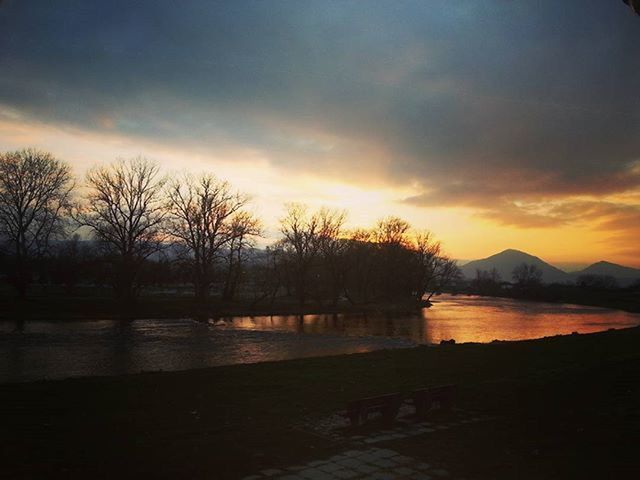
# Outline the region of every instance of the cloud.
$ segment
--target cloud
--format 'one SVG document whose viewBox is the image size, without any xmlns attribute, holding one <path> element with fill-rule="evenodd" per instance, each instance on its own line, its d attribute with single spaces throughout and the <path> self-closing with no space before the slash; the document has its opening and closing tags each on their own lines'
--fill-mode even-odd
<svg viewBox="0 0 640 480">
<path fill-rule="evenodd" d="M 43 0 L 30 2 L 9 2 L 0 7 L 0 106 L 23 117 L 205 150 L 252 149 L 278 169 L 344 179 L 358 184 L 411 186 L 418 193 L 406 200 L 410 205 L 430 207 L 473 207 L 478 215 L 506 225 L 540 228 L 576 221 L 567 211 L 585 196 L 606 203 L 611 196 L 640 189 L 640 97 L 640 60 L 631 46 L 640 44 L 640 25 L 623 6 L 606 2 L 562 1 L 420 1 L 362 3 L 337 1 L 229 2 L 191 1 L 102 2 L 70 1 L 60 4 Z"/>
</svg>

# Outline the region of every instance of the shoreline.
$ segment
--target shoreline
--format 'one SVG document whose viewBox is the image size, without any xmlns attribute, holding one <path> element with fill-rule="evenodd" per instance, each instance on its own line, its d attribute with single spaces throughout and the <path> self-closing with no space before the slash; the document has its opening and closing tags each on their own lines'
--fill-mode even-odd
<svg viewBox="0 0 640 480">
<path fill-rule="evenodd" d="M 232 317 L 323 315 L 420 315 L 423 309 L 438 303 L 439 296 L 433 297 L 431 305 L 420 305 L 413 301 L 401 302 L 378 302 L 367 304 L 353 305 L 343 301 L 337 305 L 317 305 L 309 304 L 301 307 L 288 299 L 279 301 L 270 306 L 254 305 L 241 301 L 225 304 L 212 300 L 205 314 L 198 312 L 191 296 L 143 295 L 136 304 L 130 307 L 126 315 L 122 313 L 115 300 L 109 296 L 40 294 L 21 300 L 6 294 L 0 294 L 0 322 L 8 322 L 36 320 L 50 321 L 124 320 L 151 318 L 158 319 L 207 317 L 201 321 L 222 319 Z M 622 311 L 630 313 L 640 313 L 640 300 L 633 297 L 631 302 L 593 300 L 569 299 L 530 298 L 510 296 L 484 295 L 468 292 L 445 293 L 453 298 L 477 296 L 487 298 L 539 303 L 576 305 Z"/>
<path fill-rule="evenodd" d="M 206 312 L 202 313 L 203 308 L 195 305 L 193 297 L 183 296 L 144 295 L 133 305 L 129 307 L 125 316 L 119 308 L 115 299 L 108 296 L 75 295 L 73 296 L 42 294 L 22 299 L 0 294 L 0 321 L 56 320 L 60 319 L 78 321 L 104 319 L 122 319 L 126 320 L 146 318 L 164 319 L 175 318 L 190 318 L 207 317 L 201 321 L 234 317 L 272 316 L 329 315 L 362 315 L 371 314 L 394 315 L 418 315 L 426 305 L 420 305 L 413 301 L 401 302 L 381 302 L 353 305 L 343 301 L 337 305 L 320 305 L 308 304 L 301 307 L 288 299 L 279 301 L 271 305 L 251 305 L 249 301 L 223 304 L 215 299 L 211 300 Z"/>
</svg>

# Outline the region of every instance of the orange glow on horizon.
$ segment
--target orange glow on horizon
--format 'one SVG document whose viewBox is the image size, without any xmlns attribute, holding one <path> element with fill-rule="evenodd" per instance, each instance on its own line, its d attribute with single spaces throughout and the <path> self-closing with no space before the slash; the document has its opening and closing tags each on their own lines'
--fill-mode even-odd
<svg viewBox="0 0 640 480">
<path fill-rule="evenodd" d="M 629 225 L 631 232 L 616 233 L 586 222 L 542 228 L 527 228 L 503 225 L 480 215 L 481 210 L 468 207 L 419 207 L 403 201 L 416 193 L 412 185 L 383 184 L 382 180 L 376 184 L 332 177 L 330 172 L 325 174 L 288 171 L 275 165 L 266 153 L 246 148 L 224 148 L 208 151 L 187 146 L 155 143 L 148 140 L 123 136 L 112 130 L 100 133 L 27 121 L 14 112 L 0 108 L 0 141 L 4 151 L 31 146 L 49 151 L 70 163 L 80 180 L 90 166 L 117 158 L 141 155 L 158 161 L 168 173 L 186 170 L 194 172 L 210 171 L 252 197 L 252 210 L 262 218 L 270 236 L 276 235 L 278 219 L 282 216 L 284 203 L 293 201 L 306 203 L 313 208 L 324 206 L 348 210 L 347 228 L 370 227 L 381 217 L 396 215 L 406 219 L 417 229 L 428 229 L 442 242 L 444 251 L 455 258 L 467 260 L 483 258 L 508 248 L 523 250 L 551 263 L 568 262 L 588 264 L 602 259 L 640 268 L 638 252 L 625 236 L 634 234 L 640 226 Z M 637 205 L 639 193 L 612 196 L 606 200 L 622 205 Z M 113 120 L 105 117 L 103 121 L 113 127 Z M 269 243 L 274 238 L 266 238 L 261 243 Z"/>
</svg>

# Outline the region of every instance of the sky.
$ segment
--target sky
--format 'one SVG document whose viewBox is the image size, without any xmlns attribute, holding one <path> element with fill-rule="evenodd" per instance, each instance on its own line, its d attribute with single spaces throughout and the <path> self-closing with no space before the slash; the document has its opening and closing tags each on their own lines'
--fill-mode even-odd
<svg viewBox="0 0 640 480">
<path fill-rule="evenodd" d="M 264 219 L 267 242 L 277 236 L 277 224 L 288 201 L 348 209 L 350 227 L 372 225 L 381 217 L 395 214 L 436 235 L 449 255 L 459 259 L 480 258 L 513 247 L 568 268 L 604 259 L 640 268 L 640 20 L 619 0 L 570 0 L 280 1 L 173 1 L 7 0 L 0 2 L 0 152 L 27 147 L 42 148 L 69 162 L 80 179 L 92 165 L 140 155 L 159 161 L 168 174 L 211 172 L 252 196 L 251 209 Z"/>
</svg>

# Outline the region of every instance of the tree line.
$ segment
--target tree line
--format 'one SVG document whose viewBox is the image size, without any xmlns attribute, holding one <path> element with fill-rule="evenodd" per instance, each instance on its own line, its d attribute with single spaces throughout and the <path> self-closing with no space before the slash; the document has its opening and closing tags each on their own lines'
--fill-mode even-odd
<svg viewBox="0 0 640 480">
<path fill-rule="evenodd" d="M 533 264 L 522 263 L 516 266 L 511 273 L 511 281 L 504 281 L 495 267 L 489 270 L 476 269 L 474 278 L 470 280 L 469 285 L 470 291 L 484 295 L 501 295 L 507 289 L 522 295 L 534 293 L 543 287 L 543 272 L 539 267 Z M 585 290 L 591 290 L 608 291 L 620 289 L 621 287 L 617 279 L 611 275 L 601 274 L 581 274 L 569 285 Z M 545 287 L 549 289 L 560 287 L 560 284 L 550 284 Z M 631 288 L 637 288 L 640 284 L 640 280 L 632 284 Z"/>
<path fill-rule="evenodd" d="M 70 290 L 79 282 L 112 286 L 115 297 L 125 306 L 135 302 L 143 285 L 153 284 L 190 284 L 197 304 L 206 305 L 212 294 L 224 301 L 233 301 L 241 290 L 250 290 L 252 303 L 273 302 L 279 297 L 289 297 L 302 306 L 311 302 L 336 305 L 341 300 L 356 304 L 384 301 L 424 301 L 454 282 L 460 274 L 455 261 L 443 254 L 441 244 L 428 232 L 416 232 L 405 220 L 395 217 L 382 218 L 373 228 L 346 230 L 347 212 L 323 207 L 314 211 L 301 204 L 287 204 L 279 225 L 281 238 L 265 249 L 256 249 L 256 240 L 263 235 L 263 224 L 250 209 L 250 198 L 209 173 L 183 175 L 171 178 L 162 173 L 157 163 L 141 157 L 118 161 L 90 169 L 82 184 L 75 179 L 68 164 L 49 153 L 33 149 L 0 153 L 0 243 L 6 278 L 19 297 L 24 297 L 35 278 L 66 285 Z"/>
</svg>

